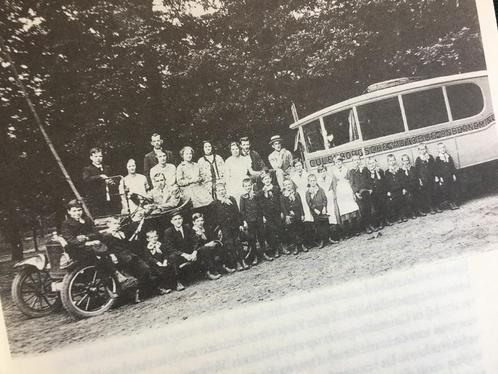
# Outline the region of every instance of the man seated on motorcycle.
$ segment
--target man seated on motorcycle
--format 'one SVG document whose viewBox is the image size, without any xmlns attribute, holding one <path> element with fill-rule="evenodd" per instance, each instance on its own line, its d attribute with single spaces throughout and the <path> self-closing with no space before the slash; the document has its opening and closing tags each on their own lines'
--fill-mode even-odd
<svg viewBox="0 0 498 374">
<path fill-rule="evenodd" d="M 73 259 L 77 259 L 88 254 L 96 253 L 98 254 L 106 252 L 106 248 L 100 240 L 102 237 L 91 220 L 83 218 L 83 212 L 81 203 L 74 199 L 68 203 L 67 208 L 68 218 L 61 224 L 61 234 L 68 244 L 67 251 Z"/>
<path fill-rule="evenodd" d="M 112 217 L 107 220 L 108 228 L 103 236 L 103 241 L 107 246 L 112 254 L 116 256 L 118 261 L 117 268 L 121 271 L 137 279 L 138 284 L 135 293 L 134 300 L 135 304 L 141 302 L 144 294 L 150 293 L 152 286 L 156 283 L 152 276 L 151 269 L 139 255 L 131 242 L 126 237 L 121 228 L 121 223 L 118 218 Z"/>
<path fill-rule="evenodd" d="M 68 218 L 61 224 L 61 235 L 67 243 L 66 251 L 73 261 L 81 262 L 82 261 L 94 261 L 96 256 L 100 257 L 103 269 L 111 274 L 118 274 L 105 244 L 101 241 L 102 237 L 91 220 L 83 218 L 83 212 L 81 203 L 74 199 L 68 203 L 67 208 Z M 112 298 L 118 295 L 110 291 Z"/>
</svg>

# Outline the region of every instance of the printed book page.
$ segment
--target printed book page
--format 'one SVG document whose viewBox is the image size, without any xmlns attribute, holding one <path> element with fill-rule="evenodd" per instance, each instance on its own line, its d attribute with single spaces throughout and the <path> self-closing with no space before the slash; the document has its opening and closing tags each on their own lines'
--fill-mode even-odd
<svg viewBox="0 0 498 374">
<path fill-rule="evenodd" d="M 498 282 L 498 131 L 493 108 L 498 108 L 498 31 L 491 0 L 345 2 L 304 1 L 293 4 L 244 4 L 235 1 L 118 3 L 106 0 L 101 4 L 54 5 L 52 11 L 22 0 L 21 4 L 7 3 L 7 14 L 1 16 L 0 116 L 8 125 L 4 136 L 6 188 L 6 208 L 0 208 L 0 373 L 224 373 L 498 373 L 498 300 L 495 286 Z M 91 260 L 79 256 L 74 247 L 92 254 Z M 71 234 L 71 230 L 86 230 L 90 221 L 95 231 Z M 423 169 L 432 157 L 435 167 Z M 43 198 L 50 203 L 34 209 Z M 356 180 L 353 170 L 363 171 Z"/>
</svg>

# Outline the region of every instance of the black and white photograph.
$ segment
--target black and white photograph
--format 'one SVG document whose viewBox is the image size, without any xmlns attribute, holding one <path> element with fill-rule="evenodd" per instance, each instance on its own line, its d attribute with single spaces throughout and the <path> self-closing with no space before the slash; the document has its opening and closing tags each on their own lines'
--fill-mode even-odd
<svg viewBox="0 0 498 374">
<path fill-rule="evenodd" d="M 476 0 L 145 0 L 58 1 L 4 0 L 0 14 L 0 296 L 10 353 L 15 359 L 175 326 L 216 313 L 301 295 L 318 290 L 460 256 L 493 251 L 498 243 L 498 134 Z"/>
</svg>

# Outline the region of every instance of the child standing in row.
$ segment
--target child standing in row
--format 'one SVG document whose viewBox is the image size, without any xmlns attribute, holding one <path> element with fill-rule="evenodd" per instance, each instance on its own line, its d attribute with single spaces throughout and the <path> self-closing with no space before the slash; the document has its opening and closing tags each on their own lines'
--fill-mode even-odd
<svg viewBox="0 0 498 374">
<path fill-rule="evenodd" d="M 403 187 L 407 192 L 407 198 L 406 202 L 408 206 L 407 210 L 412 217 L 413 218 L 418 215 L 419 216 L 427 216 L 424 212 L 420 211 L 418 202 L 419 200 L 418 195 L 418 191 L 419 183 L 415 166 L 412 165 L 409 157 L 407 154 L 403 154 L 401 158 L 401 176 L 402 180 L 401 182 Z"/>
<path fill-rule="evenodd" d="M 319 247 L 322 248 L 329 243 L 329 238 L 327 206 L 328 203 L 326 195 L 323 189 L 318 185 L 316 176 L 311 173 L 308 177 L 309 186 L 306 193 L 306 200 L 314 220 L 315 229 L 320 240 L 320 244 Z"/>
<path fill-rule="evenodd" d="M 433 156 L 428 153 L 427 145 L 423 144 L 418 144 L 418 150 L 419 154 L 416 160 L 415 165 L 420 187 L 419 188 L 420 203 L 423 208 L 433 214 L 441 212 L 437 204 L 436 198 L 435 183 L 439 182 L 439 178 L 435 174 L 435 162 Z"/>
<path fill-rule="evenodd" d="M 243 225 L 235 198 L 227 195 L 225 184 L 219 183 L 216 186 L 216 199 L 209 205 L 209 211 L 211 214 L 211 222 L 221 234 L 223 244 L 227 251 L 227 255 L 229 259 L 229 266 L 238 270 L 245 270 L 249 268 L 245 261 L 242 251 L 242 245 L 239 239 L 239 233 L 240 229 Z"/>
<path fill-rule="evenodd" d="M 396 158 L 393 154 L 389 154 L 387 157 L 388 168 L 385 173 L 385 182 L 387 198 L 388 219 L 392 221 L 397 219 L 399 223 L 407 221 L 407 204 L 406 199 L 407 191 L 403 186 L 403 172 L 399 167 L 397 163 Z"/>
<path fill-rule="evenodd" d="M 438 143 L 438 155 L 435 162 L 435 175 L 438 180 L 442 200 L 448 202 L 452 210 L 459 209 L 456 203 L 458 187 L 457 182 L 456 169 L 452 157 L 447 153 L 446 146 L 442 143 Z"/>
<path fill-rule="evenodd" d="M 375 223 L 378 228 L 381 229 L 385 226 L 390 226 L 392 225 L 387 218 L 387 200 L 384 171 L 379 167 L 375 158 L 369 158 L 367 162 L 368 174 L 370 181 L 370 185 L 372 206 L 375 217 Z"/>
<path fill-rule="evenodd" d="M 293 182 L 289 179 L 285 179 L 283 183 L 284 188 L 280 197 L 281 209 L 284 216 L 285 231 L 290 242 L 294 244 L 294 249 L 293 254 L 298 255 L 299 251 L 308 252 L 308 249 L 303 245 L 304 229 L 304 213 L 303 204 L 300 196 L 296 191 Z"/>
<path fill-rule="evenodd" d="M 274 251 L 274 257 L 277 258 L 282 254 L 287 254 L 291 253 L 282 247 L 282 233 L 281 216 L 280 195 L 280 191 L 279 187 L 272 184 L 272 178 L 270 173 L 262 173 L 262 179 L 263 185 L 261 199 L 261 206 L 263 217 L 263 221 L 265 224 L 265 236 L 268 243 Z"/>
<path fill-rule="evenodd" d="M 261 209 L 261 205 L 260 201 L 261 197 L 261 191 L 254 192 L 254 186 L 253 181 L 249 178 L 245 178 L 242 183 L 245 192 L 240 199 L 240 211 L 242 218 L 244 227 L 247 232 L 248 238 L 248 243 L 252 253 L 254 254 L 252 265 L 256 265 L 264 259 L 268 261 L 273 261 L 272 257 L 266 253 L 265 237 L 264 232 L 263 215 Z M 258 249 L 257 243 L 259 243 L 259 247 Z"/>
</svg>

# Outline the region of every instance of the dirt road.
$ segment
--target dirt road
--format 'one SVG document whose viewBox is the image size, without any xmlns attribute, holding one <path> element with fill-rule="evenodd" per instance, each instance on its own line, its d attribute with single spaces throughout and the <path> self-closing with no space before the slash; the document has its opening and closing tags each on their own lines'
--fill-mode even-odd
<svg viewBox="0 0 498 374">
<path fill-rule="evenodd" d="M 138 305 L 124 305 L 101 316 L 86 320 L 74 322 L 63 312 L 39 319 L 26 319 L 15 307 L 10 298 L 10 283 L 13 276 L 8 264 L 2 264 L 0 270 L 1 297 L 8 331 L 11 351 L 14 355 L 43 352 L 70 345 L 94 340 L 99 338 L 132 333 L 176 322 L 221 309 L 229 309 L 248 303 L 274 299 L 298 292 L 306 292 L 314 288 L 333 285 L 356 278 L 382 274 L 387 271 L 469 252 L 486 251 L 493 249 L 498 244 L 498 193 L 496 189 L 493 194 L 466 202 L 461 209 L 416 219 L 384 229 L 380 237 L 372 239 L 364 235 L 321 249 L 315 249 L 297 256 L 289 255 L 272 262 L 265 262 L 249 270 L 222 277 L 216 281 L 203 281 L 190 286 L 184 291 L 149 299 Z"/>
</svg>

